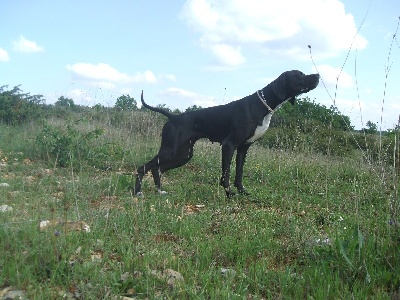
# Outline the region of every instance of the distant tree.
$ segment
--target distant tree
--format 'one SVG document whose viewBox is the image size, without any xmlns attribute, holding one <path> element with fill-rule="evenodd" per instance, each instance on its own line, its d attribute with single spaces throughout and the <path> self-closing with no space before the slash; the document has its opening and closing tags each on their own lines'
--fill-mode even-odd
<svg viewBox="0 0 400 300">
<path fill-rule="evenodd" d="M 393 140 L 393 139 L 395 136 L 399 136 L 400 134 L 400 127 L 399 125 L 395 125 L 394 128 L 390 129 L 387 129 L 385 133 L 389 138 Z"/>
<path fill-rule="evenodd" d="M 156 107 L 166 111 L 170 113 L 175 113 L 178 111 L 172 111 L 169 107 L 168 108 L 166 104 L 158 104 Z M 146 110 L 148 109 L 143 106 L 142 107 L 142 108 L 142 109 Z M 177 112 L 180 113 L 180 111 Z"/>
<path fill-rule="evenodd" d="M 378 132 L 377 124 L 372 122 L 373 121 L 368 121 L 366 124 L 366 128 L 363 128 L 363 131 L 366 133 L 370 134 L 374 134 Z"/>
<path fill-rule="evenodd" d="M 135 99 L 127 94 L 128 95 L 123 95 L 117 98 L 117 100 L 115 104 L 115 108 L 125 111 L 134 110 L 138 109 L 137 108 L 137 103 Z"/>
<path fill-rule="evenodd" d="M 171 113 L 172 113 L 172 110 L 169 108 L 168 108 L 166 104 L 159 104 L 155 107 L 162 109 Z"/>
<path fill-rule="evenodd" d="M 98 103 L 92 107 L 97 111 L 101 111 L 106 108 L 102 105 L 103 104 Z"/>
<path fill-rule="evenodd" d="M 43 113 L 44 100 L 42 95 L 31 95 L 28 93 L 23 93 L 19 86 L 15 86 L 13 89 L 9 90 L 7 85 L 0 87 L 0 121 L 9 124 L 20 124 L 25 123 L 29 121 L 37 119 Z"/>
<path fill-rule="evenodd" d="M 71 109 L 75 107 L 75 105 L 73 99 L 62 96 L 61 95 L 55 103 L 55 106 L 58 107 L 60 107 L 71 108 Z"/>
<path fill-rule="evenodd" d="M 189 107 L 184 111 L 186 112 L 198 110 L 202 109 L 202 107 L 200 106 L 194 105 Z"/>
</svg>

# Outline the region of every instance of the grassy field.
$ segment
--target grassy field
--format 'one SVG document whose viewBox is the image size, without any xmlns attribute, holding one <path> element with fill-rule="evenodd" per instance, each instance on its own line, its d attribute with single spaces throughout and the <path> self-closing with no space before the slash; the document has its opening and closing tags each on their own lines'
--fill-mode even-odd
<svg viewBox="0 0 400 300">
<path fill-rule="evenodd" d="M 90 120 L 68 127 L 57 121 L 20 127 L 0 126 L 0 203 L 4 211 L 0 212 L 0 289 L 22 290 L 28 299 L 152 299 L 400 299 L 400 251 L 398 182 L 394 167 L 365 161 L 361 154 L 346 158 L 298 152 L 291 149 L 267 149 L 256 144 L 250 150 L 245 167 L 244 182 L 251 195 L 226 199 L 223 189 L 218 185 L 220 173 L 220 146 L 202 140 L 196 144 L 194 158 L 185 166 L 166 173 L 163 177 L 164 189 L 170 193 L 162 197 L 156 193 L 150 175 L 143 182 L 144 197 L 136 198 L 130 193 L 135 168 L 156 154 L 159 141 L 159 124 L 153 124 L 151 118 L 144 118 L 140 129 L 126 122 L 117 126 L 108 124 L 101 120 Z"/>
</svg>

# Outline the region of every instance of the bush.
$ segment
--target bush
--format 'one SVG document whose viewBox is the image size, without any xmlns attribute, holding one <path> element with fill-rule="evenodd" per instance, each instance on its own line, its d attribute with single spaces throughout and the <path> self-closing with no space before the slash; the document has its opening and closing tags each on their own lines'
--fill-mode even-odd
<svg viewBox="0 0 400 300">
<path fill-rule="evenodd" d="M 293 150 L 304 152 L 314 152 L 326 155 L 345 156 L 351 156 L 356 150 L 355 142 L 351 135 L 347 132 L 331 129 L 324 126 L 317 127 L 312 130 L 304 130 L 300 127 L 280 127 L 270 128 L 264 137 L 260 140 L 260 144 L 268 148 L 272 148 L 292 151 Z"/>
<path fill-rule="evenodd" d="M 35 95 L 31 96 L 29 93 L 25 94 L 21 90 L 18 85 L 11 90 L 6 90 L 9 86 L 0 86 L 0 121 L 8 125 L 18 125 L 30 122 L 30 121 L 38 119 L 43 114 L 44 101 L 41 95 Z"/>
<path fill-rule="evenodd" d="M 272 126 L 299 126 L 304 129 L 309 128 L 310 125 L 319 124 L 329 127 L 336 130 L 348 131 L 354 129 L 351 125 L 350 118 L 340 113 L 337 108 L 332 106 L 328 108 L 311 100 L 307 97 L 301 99 L 297 99 L 295 105 L 286 104 L 276 112 Z"/>
<path fill-rule="evenodd" d="M 104 133 L 102 129 L 96 129 L 85 133 L 78 130 L 71 124 L 66 125 L 66 127 L 58 127 L 48 124 L 44 124 L 42 129 L 36 137 L 36 143 L 38 146 L 40 155 L 50 161 L 54 161 L 54 166 L 65 167 L 70 166 L 77 167 L 81 167 L 84 162 L 92 163 L 94 162 L 98 162 L 98 158 L 97 154 L 101 153 L 104 157 L 104 152 L 107 152 L 107 149 L 113 149 L 108 147 L 104 148 L 101 146 L 98 148 L 93 147 L 92 142 Z"/>
</svg>

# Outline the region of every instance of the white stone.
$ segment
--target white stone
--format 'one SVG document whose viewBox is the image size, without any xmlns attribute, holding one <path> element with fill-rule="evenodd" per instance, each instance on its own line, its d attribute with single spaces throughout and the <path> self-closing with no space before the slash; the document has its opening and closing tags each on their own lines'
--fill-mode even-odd
<svg viewBox="0 0 400 300">
<path fill-rule="evenodd" d="M 11 212 L 13 209 L 11 206 L 5 205 L 1 205 L 0 208 L 0 212 Z"/>
</svg>

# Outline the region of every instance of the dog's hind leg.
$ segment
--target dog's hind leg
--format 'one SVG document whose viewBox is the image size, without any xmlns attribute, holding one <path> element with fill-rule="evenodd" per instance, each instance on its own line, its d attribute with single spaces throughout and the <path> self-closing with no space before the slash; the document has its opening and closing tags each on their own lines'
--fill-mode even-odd
<svg viewBox="0 0 400 300">
<path fill-rule="evenodd" d="M 235 147 L 233 143 L 228 140 L 227 140 L 222 143 L 222 175 L 220 181 L 220 185 L 224 187 L 226 194 L 228 198 L 235 195 L 235 193 L 231 190 L 230 185 L 230 167 L 235 149 Z"/>
<path fill-rule="evenodd" d="M 161 154 L 160 153 L 147 163 L 137 169 L 137 174 L 134 192 L 135 195 L 142 195 L 141 189 L 141 185 L 144 175 L 149 171 L 151 171 L 155 185 L 160 195 L 166 194 L 166 192 L 161 190 L 161 174 L 165 168 L 160 166 L 170 161 L 171 157 L 172 156 L 165 153 L 163 154 L 160 150 Z"/>
<path fill-rule="evenodd" d="M 135 186 L 134 191 L 134 195 L 140 196 L 141 194 L 142 196 L 141 187 L 142 181 L 145 174 L 150 170 L 158 166 L 158 162 L 159 160 L 158 155 L 144 165 L 138 168 L 137 171 Z"/>
<path fill-rule="evenodd" d="M 151 169 L 154 180 L 156 186 L 160 194 L 166 194 L 166 192 L 161 189 L 161 184 L 160 175 L 168 170 L 176 168 L 186 164 L 193 156 L 193 147 L 195 142 L 189 140 L 181 145 L 175 152 L 174 156 L 165 157 L 165 159 L 160 159 L 158 168 Z"/>
<path fill-rule="evenodd" d="M 141 185 L 144 175 L 151 170 L 154 182 L 159 194 L 166 194 L 166 192 L 162 190 L 161 185 L 161 174 L 170 169 L 176 168 L 185 164 L 192 158 L 193 154 L 193 148 L 195 141 L 189 140 L 178 148 L 173 150 L 169 147 L 161 147 L 158 154 L 151 160 L 142 166 L 137 169 L 137 174 L 134 192 L 135 195 L 141 195 Z"/>
</svg>

